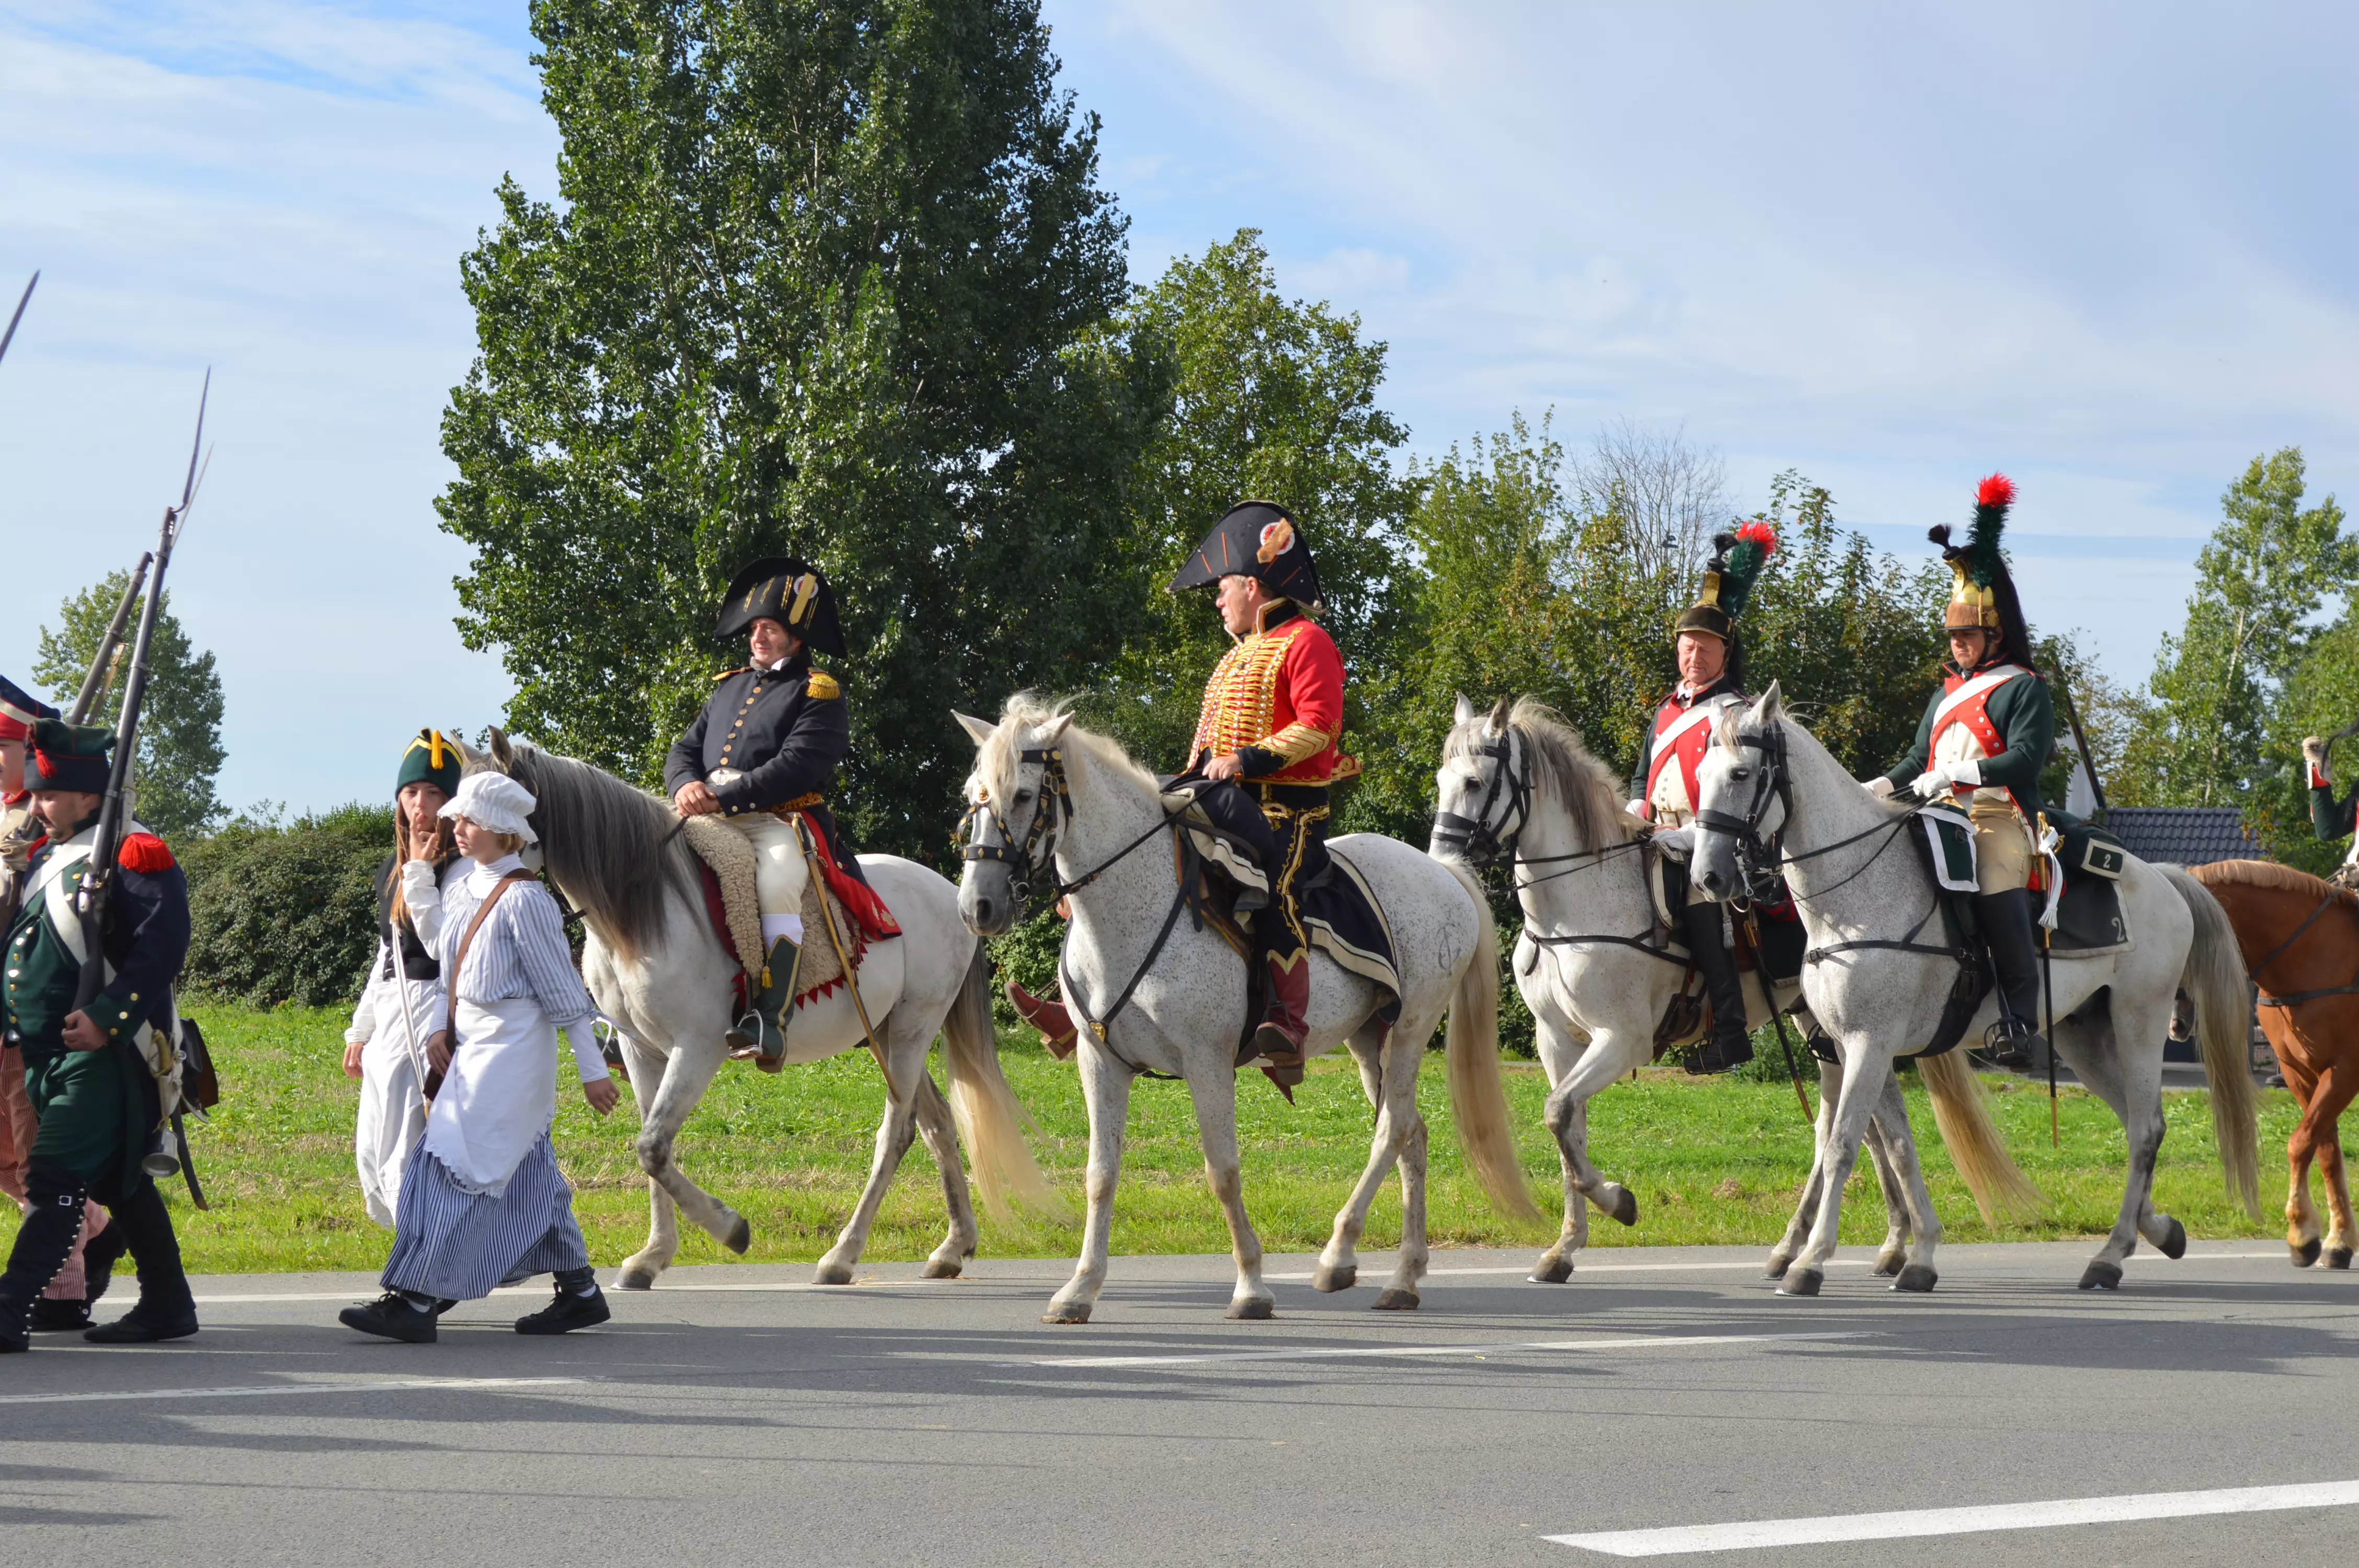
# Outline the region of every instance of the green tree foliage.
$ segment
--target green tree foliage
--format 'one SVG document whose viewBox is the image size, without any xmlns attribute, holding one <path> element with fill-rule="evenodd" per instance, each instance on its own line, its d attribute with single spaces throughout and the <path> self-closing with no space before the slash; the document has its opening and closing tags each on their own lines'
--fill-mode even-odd
<svg viewBox="0 0 2359 1568">
<path fill-rule="evenodd" d="M 2359 544 L 2342 535 L 2343 514 L 2332 494 L 2304 509 L 2304 460 L 2298 447 L 2256 458 L 2222 496 L 2223 518 L 2198 559 L 2198 584 L 2180 633 L 2164 638 L 2149 686 L 2152 700 L 2127 747 L 2126 770 L 2136 780 L 2132 792 L 2143 804 L 2239 806 L 2277 847 L 2288 843 L 2282 820 L 2299 791 L 2298 757 L 2269 744 L 2271 708 L 2318 639 L 2317 613 L 2359 578 Z"/>
<path fill-rule="evenodd" d="M 460 475 L 438 503 L 444 527 L 474 547 L 460 625 L 472 646 L 499 645 L 518 688 L 509 720 L 534 738 L 647 781 L 731 654 L 710 636 L 714 601 L 736 568 L 768 552 L 814 558 L 840 587 L 854 734 L 842 808 L 854 838 L 872 848 L 939 855 L 966 754 L 949 709 L 981 690 L 1082 685 L 1136 618 L 1148 584 L 1132 568 L 1130 494 L 1138 452 L 1167 398 L 1161 365 L 1133 339 L 1093 333 L 1125 300 L 1124 222 L 1096 182 L 1096 123 L 1053 89 L 1055 64 L 1032 0 L 543 0 L 532 11 L 546 104 L 563 139 L 558 203 L 502 184 L 502 222 L 462 262 L 481 354 L 445 413 L 442 445 Z"/>
<path fill-rule="evenodd" d="M 201 995 L 262 1006 L 329 1004 L 356 997 L 375 946 L 377 901 L 373 873 L 394 847 L 392 814 L 388 806 L 354 805 L 289 824 L 242 816 L 211 838 L 184 848 L 179 856 L 190 880 L 192 935 L 182 983 Z"/>
<path fill-rule="evenodd" d="M 1184 762 L 1206 678 L 1230 643 L 1207 593 L 1173 597 L 1161 589 L 1213 524 L 1240 499 L 1278 501 L 1300 520 L 1319 569 L 1327 608 L 1321 623 L 1335 637 L 1355 687 L 1346 718 L 1348 744 L 1359 745 L 1368 710 L 1359 694 L 1387 678 L 1401 657 L 1411 616 L 1403 590 L 1403 524 L 1417 487 L 1396 472 L 1393 457 L 1408 432 L 1375 404 L 1387 347 L 1363 338 L 1358 317 L 1281 296 L 1257 231 L 1245 230 L 1197 258 L 1180 258 L 1103 335 L 1136 361 L 1169 361 L 1173 375 L 1173 406 L 1140 455 L 1130 485 L 1132 538 L 1127 558 L 1146 600 L 1126 601 L 1127 634 L 1088 712 L 1156 765 L 1175 770 Z M 1003 678 L 990 688 L 1000 695 L 1022 683 Z"/>
<path fill-rule="evenodd" d="M 171 609 L 168 591 L 160 604 L 149 656 L 149 677 L 143 701 L 136 782 L 137 818 L 175 843 L 206 832 L 226 815 L 214 786 L 225 756 L 221 739 L 223 698 L 213 654 L 196 650 Z M 42 627 L 33 676 L 63 711 L 70 709 L 129 580 L 129 572 L 118 570 L 61 603 L 57 628 Z M 90 714 L 89 722 L 118 725 L 137 622 L 136 611 L 105 695 Z"/>
</svg>

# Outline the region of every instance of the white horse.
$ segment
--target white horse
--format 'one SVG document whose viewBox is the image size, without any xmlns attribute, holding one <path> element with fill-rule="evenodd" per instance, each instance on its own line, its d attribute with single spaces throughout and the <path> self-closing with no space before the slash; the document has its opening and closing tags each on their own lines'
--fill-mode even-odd
<svg viewBox="0 0 2359 1568">
<path fill-rule="evenodd" d="M 636 1152 L 649 1182 L 651 1225 L 647 1244 L 621 1265 L 618 1288 L 647 1290 L 678 1253 L 676 1206 L 734 1253 L 746 1251 L 752 1233 L 747 1218 L 699 1186 L 678 1164 L 675 1140 L 726 1056 L 737 961 L 714 932 L 700 884 L 700 870 L 669 803 L 582 762 L 516 744 L 495 730 L 490 754 L 468 752 L 470 770 L 494 768 L 518 779 L 538 800 L 533 817 L 549 878 L 585 921 L 583 974 L 597 1005 L 626 1033 L 625 1067 L 642 1115 Z M 915 1133 L 924 1137 L 941 1173 L 950 1229 L 926 1262 L 926 1278 L 954 1278 L 977 1248 L 977 1227 L 959 1150 L 962 1131 L 987 1207 L 999 1218 L 1012 1198 L 1053 1214 L 1058 1207 L 1022 1137 L 1023 1116 L 997 1063 L 985 956 L 958 919 L 957 890 L 935 871 L 895 856 L 862 855 L 860 864 L 904 934 L 871 944 L 856 974 L 887 1092 L 869 1178 L 848 1222 L 815 1272 L 820 1284 L 849 1284 L 877 1211 Z M 867 1039 L 848 986 L 796 1011 L 786 1032 L 787 1061 L 806 1064 L 862 1046 Z M 951 1100 L 946 1105 L 927 1067 L 935 1034 L 943 1035 Z"/>
<path fill-rule="evenodd" d="M 1272 1316 L 1275 1298 L 1261 1276 L 1262 1249 L 1244 1209 L 1234 1114 L 1237 1044 L 1246 1019 L 1246 966 L 1218 933 L 1179 915 L 1171 816 L 1154 777 L 1110 740 L 1073 724 L 1070 714 L 1027 693 L 1010 698 L 999 724 L 960 715 L 980 752 L 965 793 L 973 806 L 959 909 L 971 929 L 988 935 L 1006 931 L 1021 911 L 1019 879 L 1051 881 L 1069 897 L 1070 924 L 1061 963 L 1065 1001 L 1082 1025 L 1078 1062 L 1091 1125 L 1083 1246 L 1073 1278 L 1052 1297 L 1047 1323 L 1086 1323 L 1103 1286 L 1131 1081 L 1142 1070 L 1185 1079 L 1194 1105 L 1209 1183 L 1231 1231 L 1236 1280 L 1226 1316 L 1256 1320 Z M 1385 998 L 1377 986 L 1314 952 L 1306 1055 L 1348 1044 L 1377 1118 L 1369 1159 L 1321 1258 L 1313 1286 L 1337 1292 L 1356 1282 L 1355 1248 L 1375 1195 L 1396 1162 L 1403 1179 L 1403 1233 L 1397 1265 L 1375 1307 L 1413 1310 L 1428 1263 L 1425 1206 L 1427 1128 L 1416 1104 L 1416 1077 L 1427 1041 L 1448 1011 L 1448 1078 L 1462 1145 L 1495 1206 L 1507 1214 L 1538 1218 L 1509 1138 L 1496 1047 L 1497 948 L 1488 908 L 1469 873 L 1387 838 L 1360 833 L 1330 841 L 1374 889 L 1391 926 L 1402 990 L 1397 1025 L 1387 1032 L 1376 1016 Z"/>
<path fill-rule="evenodd" d="M 1776 684 L 1747 711 L 1726 714 L 1701 766 L 1692 875 L 1708 895 L 1727 899 L 1746 885 L 1740 858 L 1782 870 L 1799 905 L 1811 949 L 1802 981 L 1810 1007 L 1843 1054 L 1843 1076 L 1825 1162 L 1824 1195 L 1803 1248 L 1781 1280 L 1781 1293 L 1816 1295 L 1835 1247 L 1842 1194 L 1871 1114 L 1891 1078 L 1893 1060 L 1931 1038 L 1958 975 L 1958 962 L 1936 950 L 1945 943 L 1931 875 L 1899 835 L 1916 831 L 1910 814 L 1875 801 L 1785 708 Z M 2150 1203 L 2155 1160 L 2165 1129 L 2160 1102 L 2161 1059 L 2176 994 L 2182 987 L 2193 1001 L 2220 1152 L 2230 1195 L 2258 1217 L 2255 1110 L 2246 1047 L 2246 981 L 2234 935 L 2218 902 L 2184 871 L 2128 859 L 2118 888 L 2133 946 L 2052 960 L 2056 1054 L 2122 1119 L 2127 1144 L 2127 1177 L 2116 1225 L 2079 1281 L 2081 1289 L 2115 1289 L 2140 1235 L 2171 1259 L 2184 1253 L 2185 1227 Z M 1907 1190 L 1915 1223 L 1908 1266 L 1930 1289 L 1939 1227 L 1920 1181 Z M 1967 1027 L 1970 1038 L 1995 1018 L 1996 1000 L 1987 998 Z"/>
<path fill-rule="evenodd" d="M 1623 810 L 1615 781 L 1559 713 L 1528 696 L 1483 714 L 1461 696 L 1439 770 L 1433 855 L 1508 865 L 1524 919 L 1512 960 L 1516 984 L 1536 1022 L 1538 1054 L 1552 1087 L 1544 1119 L 1560 1149 L 1564 1179 L 1562 1230 L 1530 1276 L 1536 1282 L 1564 1282 L 1587 1242 L 1587 1202 L 1625 1226 L 1636 1223 L 1637 1199 L 1592 1164 L 1586 1145 L 1588 1104 L 1593 1096 L 1652 1058 L 1658 1022 L 1689 974 L 1685 950 L 1658 935 L 1660 923 L 1642 858 L 1638 825 Z M 1958 1161 L 1985 1213 L 2009 1200 L 2000 1171 L 2013 1171 L 1970 1073 L 1928 1071 L 1946 1139 L 1971 1152 Z M 1879 1275 L 1901 1274 L 1911 1227 L 1903 1186 L 1922 1179 L 1899 1086 L 1893 1079 L 1879 1098 L 1866 1136 L 1887 1210 L 1888 1229 L 1875 1269 Z M 1813 1060 L 1822 1087 L 1814 1138 L 1821 1154 L 1842 1077 L 1840 1066 Z M 1822 1160 L 1816 1159 L 1797 1220 L 1780 1251 L 1789 1257 L 1824 1188 Z M 1758 970 L 1746 992 L 1749 1028 L 1770 1021 Z M 1792 1008 L 1799 987 L 1779 985 L 1777 1005 Z"/>
</svg>

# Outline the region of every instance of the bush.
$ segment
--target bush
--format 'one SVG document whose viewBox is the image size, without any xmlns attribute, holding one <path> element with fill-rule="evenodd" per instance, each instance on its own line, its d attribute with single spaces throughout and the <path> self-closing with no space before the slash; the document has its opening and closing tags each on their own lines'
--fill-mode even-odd
<svg viewBox="0 0 2359 1568">
<path fill-rule="evenodd" d="M 375 868 L 393 849 L 391 809 L 354 805 L 287 824 L 242 816 L 223 831 L 189 846 L 179 855 L 190 879 L 193 933 L 183 984 L 190 992 L 257 1006 L 324 1005 L 355 997 L 375 945 Z"/>
</svg>

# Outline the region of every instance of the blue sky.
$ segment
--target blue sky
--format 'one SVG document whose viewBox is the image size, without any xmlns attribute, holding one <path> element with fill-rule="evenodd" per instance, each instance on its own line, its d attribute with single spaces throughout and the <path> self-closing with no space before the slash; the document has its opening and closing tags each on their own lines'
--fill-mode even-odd
<svg viewBox="0 0 2359 1568">
<path fill-rule="evenodd" d="M 2002 467 L 2021 484 L 2014 548 L 2034 623 L 2084 631 L 2117 679 L 2139 680 L 2180 609 L 2222 487 L 2256 452 L 2301 445 L 2315 492 L 2351 490 L 2359 448 L 2353 179 L 2359 119 L 2343 79 L 2359 27 L 2343 8 L 2133 6 L 1201 5 L 1056 0 L 1047 7 L 1070 89 L 1104 118 L 1104 178 L 1130 216 L 1136 276 L 1247 225 L 1264 230 L 1285 290 L 1357 311 L 1393 355 L 1385 399 L 1424 454 L 1543 412 L 1573 445 L 1608 419 L 1676 427 L 1724 455 L 1734 503 L 1747 508 L 1790 465 L 1833 491 L 1841 519 L 1911 555 L 1930 522 L 1963 520 L 1973 479 Z M 508 687 L 495 655 L 463 650 L 451 623 L 464 552 L 434 528 L 439 412 L 473 351 L 456 268 L 505 173 L 550 193 L 556 138 L 538 106 L 522 5 L 0 2 L 0 287 L 46 274 L 0 378 L 0 669 L 21 677 L 59 599 L 144 548 L 177 481 L 200 374 L 213 364 L 218 456 L 173 580 L 183 622 L 220 658 L 228 700 L 225 798 L 316 806 L 380 793 L 406 730 L 495 720 Z"/>
</svg>

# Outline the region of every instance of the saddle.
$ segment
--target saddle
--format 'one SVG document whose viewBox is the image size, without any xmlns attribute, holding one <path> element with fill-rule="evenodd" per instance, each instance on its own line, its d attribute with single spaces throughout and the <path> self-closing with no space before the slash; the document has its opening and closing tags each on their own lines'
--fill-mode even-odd
<svg viewBox="0 0 2359 1568">
<path fill-rule="evenodd" d="M 748 978 L 759 976 L 763 955 L 754 846 L 718 816 L 685 817 L 682 834 L 698 858 L 707 911 L 716 935 L 742 967 L 734 983 L 737 1007 L 745 1006 Z M 853 881 L 859 893 L 847 899 L 841 885 L 853 881 L 832 862 L 822 838 L 815 855 L 822 875 L 807 879 L 801 913 L 805 930 L 794 1005 L 799 1007 L 831 994 L 843 983 L 844 965 L 828 934 L 830 917 L 855 973 L 872 941 L 898 932 L 875 930 L 883 907 L 872 891 Z"/>
<path fill-rule="evenodd" d="M 1751 919 L 1730 918 L 1731 947 L 1739 974 L 1766 974 L 1765 989 L 1774 1000 L 1775 987 L 1799 981 L 1808 940 L 1798 909 L 1782 878 L 1777 880 L 1772 894 L 1751 900 Z M 1655 849 L 1650 837 L 1643 854 L 1647 886 L 1654 900 L 1658 936 L 1667 954 L 1685 954 L 1686 938 L 1671 912 L 1685 906 L 1690 889 L 1687 861 Z M 1666 1007 L 1654 1034 L 1654 1057 L 1658 1060 L 1673 1051 L 1701 1040 L 1712 1025 L 1709 1000 L 1701 993 L 1701 972 L 1690 959 L 1679 989 Z"/>
</svg>

